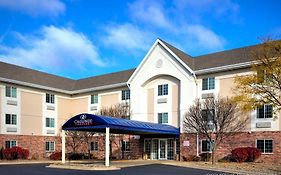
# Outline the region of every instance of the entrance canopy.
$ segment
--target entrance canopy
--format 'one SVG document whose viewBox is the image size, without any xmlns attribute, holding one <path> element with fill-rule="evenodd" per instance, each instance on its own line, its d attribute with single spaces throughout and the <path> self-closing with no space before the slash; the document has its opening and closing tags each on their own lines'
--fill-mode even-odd
<svg viewBox="0 0 281 175">
<path fill-rule="evenodd" d="M 161 135 L 178 137 L 180 133 L 179 128 L 174 127 L 169 125 L 152 123 L 123 119 L 114 117 L 102 116 L 84 113 L 75 116 L 71 118 L 62 126 L 62 130 L 75 130 L 79 131 L 100 132 L 105 132 L 105 128 L 110 128 L 110 133 L 121 134 L 145 135 Z"/>
</svg>

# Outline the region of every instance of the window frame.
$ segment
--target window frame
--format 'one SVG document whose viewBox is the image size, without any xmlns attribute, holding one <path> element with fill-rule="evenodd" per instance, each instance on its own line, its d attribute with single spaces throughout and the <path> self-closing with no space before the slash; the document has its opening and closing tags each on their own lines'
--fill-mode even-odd
<svg viewBox="0 0 281 175">
<path fill-rule="evenodd" d="M 16 126 L 18 122 L 17 121 L 17 115 L 15 114 L 5 114 L 5 124 L 7 125 L 11 125 Z M 7 120 L 7 118 L 9 115 L 9 120 Z M 9 123 L 6 122 L 9 121 Z"/>
<path fill-rule="evenodd" d="M 259 119 L 273 119 L 273 105 L 271 104 L 266 104 L 262 105 L 262 107 L 257 107 L 256 112 L 256 118 Z M 266 111 L 266 107 L 270 107 L 269 106 L 271 107 L 271 115 L 270 113 L 271 117 L 267 117 L 265 116 L 269 116 L 268 111 Z M 263 113 L 262 115 L 263 117 L 260 116 L 260 110 L 263 109 Z"/>
<path fill-rule="evenodd" d="M 160 84 L 162 85 L 158 85 L 158 96 L 165 96 L 169 95 L 169 88 L 168 84 Z"/>
<path fill-rule="evenodd" d="M 131 152 L 131 142 L 130 141 L 122 140 L 121 143 L 121 151 L 126 152 Z"/>
<path fill-rule="evenodd" d="M 122 101 L 126 100 L 130 100 L 130 90 L 128 89 L 124 90 L 122 90 L 121 93 L 121 99 Z"/>
<path fill-rule="evenodd" d="M 158 124 L 164 124 L 168 124 L 169 122 L 169 117 L 168 112 L 160 112 L 162 113 L 158 113 L 157 117 L 158 115 Z M 163 117 L 167 117 L 167 123 L 163 123 Z M 161 123 L 160 122 L 160 117 L 161 119 Z M 165 115 L 167 116 L 164 116 Z"/>
<path fill-rule="evenodd" d="M 46 141 L 45 144 L 45 151 L 48 152 L 54 152 L 55 150 L 55 141 Z M 49 149 L 51 148 L 51 144 L 53 144 L 53 149 Z M 48 149 L 47 150 L 47 148 L 48 148 Z"/>
<path fill-rule="evenodd" d="M 99 103 L 99 95 L 97 94 L 92 94 L 91 97 L 91 103 L 90 101 L 91 105 L 95 105 Z"/>
<path fill-rule="evenodd" d="M 46 93 L 46 97 L 45 102 L 48 104 L 55 104 L 55 94 Z"/>
<path fill-rule="evenodd" d="M 17 88 L 13 86 L 5 86 L 5 96 L 11 98 L 17 98 Z"/>
<path fill-rule="evenodd" d="M 98 151 L 99 145 L 98 147 L 98 142 L 96 141 L 92 142 L 90 142 L 90 151 Z"/>
<path fill-rule="evenodd" d="M 5 148 L 11 148 L 17 146 L 17 141 L 15 140 L 6 140 L 5 143 Z M 9 142 L 9 147 L 7 147 L 7 143 Z M 14 144 L 12 144 L 14 141 L 15 145 L 13 147 L 12 145 Z"/>
<path fill-rule="evenodd" d="M 215 77 L 209 77 L 205 78 L 202 78 L 202 91 L 210 90 L 214 90 L 216 86 L 215 83 Z M 207 87 L 204 86 L 207 85 Z M 212 88 L 211 86 L 212 84 Z M 205 82 L 206 81 L 208 82 Z"/>
<path fill-rule="evenodd" d="M 201 153 L 212 153 L 211 146 L 210 145 L 210 141 L 206 139 L 202 139 L 201 142 L 200 146 L 201 145 L 200 147 L 201 149 Z M 205 149 L 208 151 L 203 151 L 203 142 L 207 141 L 205 142 L 207 142 L 207 149 Z M 208 145 L 209 143 L 209 147 L 210 151 L 207 150 L 208 149 Z M 214 140 L 211 141 L 214 142 Z"/>
<path fill-rule="evenodd" d="M 45 127 L 48 128 L 55 128 L 55 118 L 51 117 L 45 117 Z M 47 122 L 48 119 L 49 122 Z M 52 122 L 53 119 L 53 123 Z M 53 124 L 53 126 L 51 125 Z M 48 125 L 49 125 L 49 126 L 48 127 Z"/>
<path fill-rule="evenodd" d="M 260 150 L 261 152 L 261 154 L 273 154 L 274 150 L 274 140 L 272 139 L 256 139 L 256 148 Z M 271 150 L 273 151 L 269 152 L 266 152 L 266 141 L 271 141 L 272 146 Z M 258 148 L 258 141 L 263 141 L 263 150 L 262 150 Z"/>
</svg>

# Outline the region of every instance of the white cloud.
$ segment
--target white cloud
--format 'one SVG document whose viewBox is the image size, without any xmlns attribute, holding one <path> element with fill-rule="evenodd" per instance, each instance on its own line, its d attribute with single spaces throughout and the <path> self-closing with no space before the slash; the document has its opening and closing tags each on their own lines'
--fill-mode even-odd
<svg viewBox="0 0 281 175">
<path fill-rule="evenodd" d="M 59 0 L 1 0 L 0 3 L 0 8 L 2 8 L 14 11 L 18 11 L 29 14 L 29 15 L 34 16 L 42 16 L 40 15 L 47 16 L 57 16 L 65 12 L 65 4 Z"/>
<path fill-rule="evenodd" d="M 220 36 L 211 30 L 201 25 L 187 25 L 184 31 L 183 29 L 183 31 L 186 35 L 186 40 L 191 44 L 195 46 L 199 46 L 206 49 L 211 50 L 223 49 L 224 43 L 225 45 L 225 40 Z"/>
<path fill-rule="evenodd" d="M 162 27 L 171 28 L 172 26 L 169 21 L 166 14 L 163 12 L 165 11 L 161 3 L 161 1 L 153 1 L 143 0 L 139 0 L 129 5 L 129 7 L 130 13 L 133 18 L 137 20 L 139 20 L 143 22 L 147 22 L 153 25 L 154 26 Z"/>
<path fill-rule="evenodd" d="M 17 37 L 21 44 L 15 47 L 0 45 L 0 60 L 28 67 L 35 68 L 53 73 L 56 73 L 62 71 L 84 70 L 88 64 L 101 67 L 105 66 L 105 62 L 101 59 L 95 46 L 86 36 L 81 33 L 76 32 L 69 28 L 58 28 L 54 26 L 45 26 L 40 30 L 39 35 L 33 35 L 29 36 L 20 34 L 18 32 Z"/>
<path fill-rule="evenodd" d="M 102 40 L 103 43 L 108 46 L 113 46 L 112 48 L 123 51 L 128 51 L 132 53 L 134 52 L 143 51 L 147 51 L 147 50 L 150 46 L 151 42 L 149 41 L 153 40 L 152 36 L 153 35 L 139 29 L 131 24 L 122 24 L 120 25 L 111 25 L 106 27 L 106 36 L 103 37 Z"/>
</svg>

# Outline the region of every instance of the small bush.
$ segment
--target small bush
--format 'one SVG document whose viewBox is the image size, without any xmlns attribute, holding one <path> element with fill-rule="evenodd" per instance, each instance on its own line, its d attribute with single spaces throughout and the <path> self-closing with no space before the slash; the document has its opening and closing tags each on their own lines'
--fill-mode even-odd
<svg viewBox="0 0 281 175">
<path fill-rule="evenodd" d="M 1 146 L 0 153 L 0 160 L 4 159 L 3 152 L 4 148 L 2 147 Z"/>
<path fill-rule="evenodd" d="M 247 161 L 249 162 L 253 162 L 261 156 L 261 154 L 260 150 L 254 147 L 248 147 L 246 148 L 248 152 L 248 157 Z"/>
<path fill-rule="evenodd" d="M 251 147 L 239 147 L 241 148 L 237 148 L 233 150 L 232 151 L 232 158 L 238 162 L 245 162 L 245 161 L 249 162 L 253 162 L 260 157 L 261 153 L 257 148 Z"/>
<path fill-rule="evenodd" d="M 55 152 L 53 153 L 48 157 L 52 160 L 61 160 L 62 154 L 62 152 Z"/>
<path fill-rule="evenodd" d="M 80 160 L 85 158 L 85 155 L 82 153 L 71 153 L 67 155 L 67 158 L 70 160 Z"/>
<path fill-rule="evenodd" d="M 200 156 L 201 161 L 209 161 L 211 159 L 212 155 L 211 153 L 201 153 Z"/>
<path fill-rule="evenodd" d="M 189 156 L 184 156 L 182 157 L 183 161 L 199 161 L 200 159 L 200 157 L 198 157 L 195 155 L 187 155 Z"/>
<path fill-rule="evenodd" d="M 24 159 L 27 159 L 29 155 L 29 151 L 26 149 L 16 146 L 15 147 L 9 148 L 4 149 L 3 152 L 3 157 L 8 160 Z"/>
</svg>

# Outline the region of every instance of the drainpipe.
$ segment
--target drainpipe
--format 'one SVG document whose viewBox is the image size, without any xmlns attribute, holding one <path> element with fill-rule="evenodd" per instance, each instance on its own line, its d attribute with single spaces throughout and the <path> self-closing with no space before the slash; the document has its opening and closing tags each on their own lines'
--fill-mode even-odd
<svg viewBox="0 0 281 175">
<path fill-rule="evenodd" d="M 131 121 L 131 90 L 130 85 L 127 81 L 126 84 L 130 91 L 130 96 L 129 103 L 129 107 L 130 119 Z"/>
<path fill-rule="evenodd" d="M 196 136 L 196 156 L 199 157 L 199 134 L 197 131 Z M 195 74 L 196 73 L 192 73 L 196 87 L 196 98 L 198 98 L 198 85 L 197 78 Z"/>
</svg>

